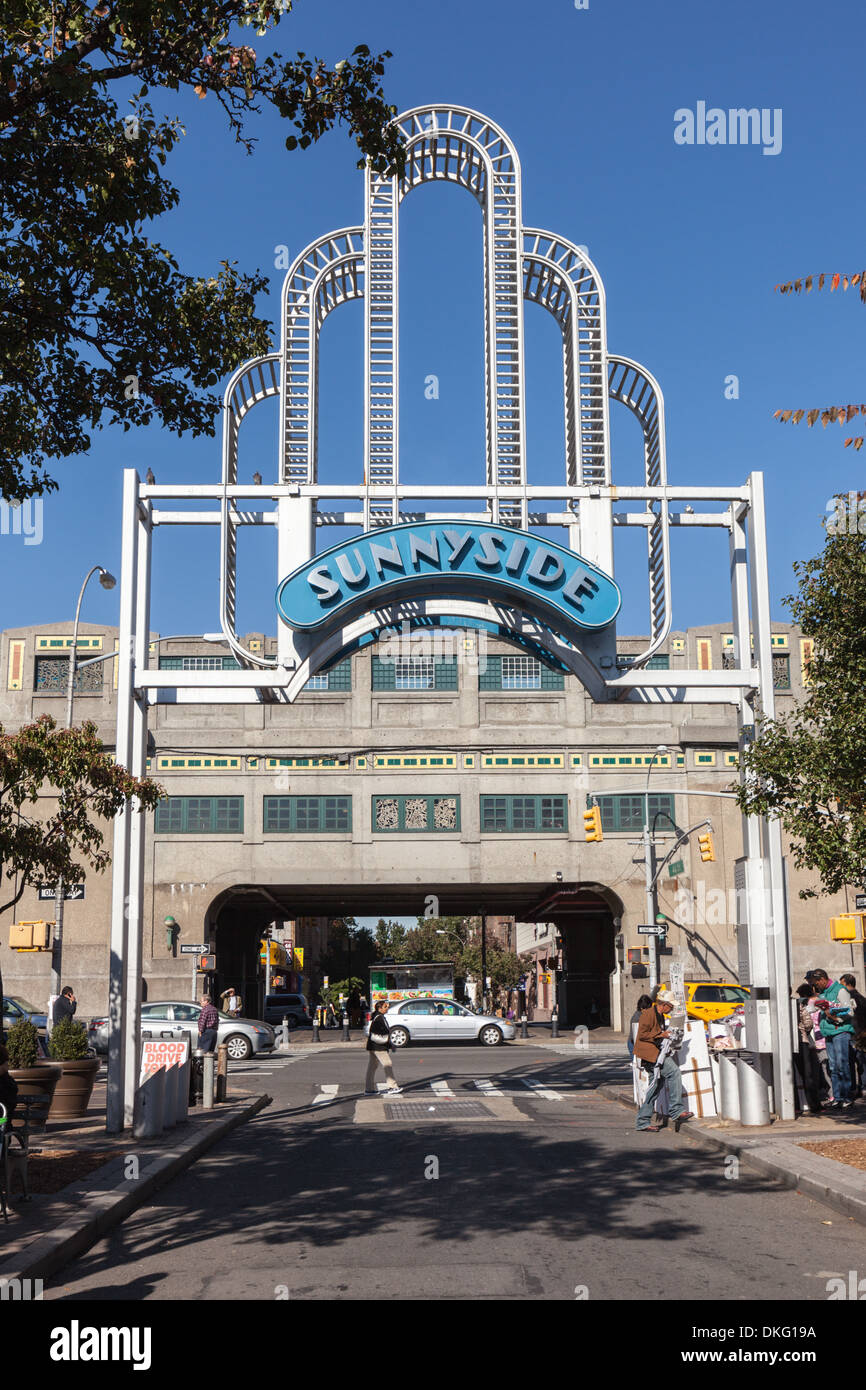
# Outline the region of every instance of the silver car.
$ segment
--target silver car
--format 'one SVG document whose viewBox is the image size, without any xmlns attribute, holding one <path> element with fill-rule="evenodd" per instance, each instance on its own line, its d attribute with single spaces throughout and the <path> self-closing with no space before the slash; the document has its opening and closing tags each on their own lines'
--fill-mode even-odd
<svg viewBox="0 0 866 1390">
<path fill-rule="evenodd" d="M 441 1042 L 476 1041 L 487 1046 L 498 1046 L 505 1040 L 513 1040 L 517 1034 L 514 1025 L 506 1020 L 490 1015 L 474 1013 L 451 998 L 437 999 L 430 998 L 407 1000 L 390 1004 L 387 1013 L 391 1044 L 396 1048 L 407 1046 L 411 1042 Z M 364 1032 L 370 1032 L 368 1023 Z"/>
<path fill-rule="evenodd" d="M 217 1046 L 226 1044 L 229 1058 L 234 1061 L 245 1060 L 254 1055 L 273 1050 L 275 1043 L 275 1030 L 264 1021 L 245 1018 L 235 1019 L 219 1011 Z M 141 1008 L 141 1024 L 143 1033 L 157 1034 L 161 1024 L 167 1027 L 183 1028 L 190 1035 L 190 1044 L 193 1051 L 198 1045 L 198 1024 L 202 1005 L 181 1000 L 143 1004 Z"/>
</svg>

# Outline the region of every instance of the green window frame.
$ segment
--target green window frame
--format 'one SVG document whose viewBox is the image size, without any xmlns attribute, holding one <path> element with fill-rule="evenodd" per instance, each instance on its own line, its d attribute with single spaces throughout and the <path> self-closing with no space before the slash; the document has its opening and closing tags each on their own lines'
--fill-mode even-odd
<svg viewBox="0 0 866 1390">
<path fill-rule="evenodd" d="M 236 670 L 241 668 L 235 656 L 219 655 L 210 656 L 202 654 L 195 655 L 167 655 L 159 657 L 159 670 L 168 670 L 192 671 L 199 670 Z"/>
<path fill-rule="evenodd" d="M 347 657 L 323 671 L 319 672 L 304 685 L 302 693 L 335 692 L 350 692 L 352 688 L 352 667 L 351 658 Z"/>
<path fill-rule="evenodd" d="M 645 663 L 642 669 L 649 670 L 670 670 L 670 656 L 666 653 L 656 653 Z M 634 665 L 635 657 L 631 655 L 623 655 L 621 654 L 617 656 L 617 666 L 627 669 Z"/>
<path fill-rule="evenodd" d="M 347 833 L 352 832 L 352 796 L 325 795 L 315 796 L 294 795 L 290 796 L 264 796 L 263 801 L 263 826 L 265 834 Z"/>
<path fill-rule="evenodd" d="M 161 801 L 156 808 L 154 830 L 156 834 L 231 834 L 242 833 L 244 828 L 244 797 L 223 797 L 215 796 L 185 797 L 169 797 Z"/>
<path fill-rule="evenodd" d="M 482 795 L 480 799 L 480 833 L 568 833 L 568 803 L 566 795 L 510 795 L 506 796 Z"/>
<path fill-rule="evenodd" d="M 597 804 L 601 810 L 602 832 L 626 832 L 642 831 L 644 823 L 645 797 L 643 793 L 636 792 L 631 794 L 608 795 L 598 795 L 593 798 L 587 798 L 587 805 Z M 671 793 L 651 793 L 649 795 L 649 823 L 651 828 L 655 817 L 657 827 L 670 829 L 675 816 L 675 796 Z"/>
<path fill-rule="evenodd" d="M 503 686 L 502 655 L 487 655 L 482 669 L 479 667 L 479 689 L 483 691 L 499 691 L 513 688 Z M 530 687 L 515 687 L 517 693 L 526 694 L 527 689 L 546 691 L 564 690 L 564 673 L 555 669 L 537 658 L 530 658 L 536 661 L 540 670 L 540 686 Z"/>
<path fill-rule="evenodd" d="M 455 833 L 460 831 L 460 795 L 448 795 L 376 794 L 371 797 L 371 822 L 373 833 Z"/>
<path fill-rule="evenodd" d="M 456 691 L 458 687 L 457 656 L 446 658 L 434 658 L 432 662 L 433 684 L 427 688 L 408 688 L 405 692 L 421 696 L 430 690 L 441 691 Z M 374 654 L 372 658 L 371 682 L 373 691 L 393 691 L 404 688 L 397 685 L 397 660 L 386 661 Z"/>
</svg>

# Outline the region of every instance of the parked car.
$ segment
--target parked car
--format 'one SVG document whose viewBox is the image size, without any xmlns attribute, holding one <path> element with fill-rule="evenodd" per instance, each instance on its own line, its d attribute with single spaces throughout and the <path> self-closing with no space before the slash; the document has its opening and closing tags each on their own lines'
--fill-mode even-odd
<svg viewBox="0 0 866 1390">
<path fill-rule="evenodd" d="M 451 998 L 437 999 L 430 998 L 394 1002 L 388 1007 L 386 1020 L 389 1026 L 392 1047 L 398 1048 L 406 1046 L 412 1041 L 439 1042 L 475 1041 L 487 1046 L 495 1046 L 516 1037 L 516 1027 L 506 1020 L 490 1015 L 475 1013 Z M 365 1028 L 365 1033 L 369 1032 L 369 1022 Z"/>
<path fill-rule="evenodd" d="M 279 1027 L 285 1016 L 290 1032 L 300 1026 L 312 1027 L 312 1016 L 305 996 L 293 993 L 276 993 L 265 996 L 264 1017 L 268 1023 Z"/>
<path fill-rule="evenodd" d="M 226 1044 L 230 1060 L 244 1060 L 256 1054 L 272 1051 L 275 1045 L 275 1031 L 264 1021 L 246 1018 L 234 1019 L 220 1011 L 219 1016 L 217 1045 Z M 141 1026 L 143 1035 L 159 1034 L 160 1025 L 185 1028 L 189 1035 L 192 1049 L 198 1046 L 198 1021 L 201 1010 L 201 1004 L 183 1001 L 169 1001 L 143 1004 L 141 1010 Z M 99 1053 L 108 1053 L 108 1018 L 93 1018 L 88 1027 L 88 1043 Z"/>
<path fill-rule="evenodd" d="M 20 997 L 3 995 L 3 1027 L 7 1030 L 22 1019 L 29 1019 L 39 1029 L 46 1029 L 48 1016 Z"/>
</svg>

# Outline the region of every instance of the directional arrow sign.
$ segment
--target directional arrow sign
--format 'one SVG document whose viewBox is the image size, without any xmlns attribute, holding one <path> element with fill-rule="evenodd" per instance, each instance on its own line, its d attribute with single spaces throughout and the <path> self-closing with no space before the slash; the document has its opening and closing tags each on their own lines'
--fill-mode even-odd
<svg viewBox="0 0 866 1390">
<path fill-rule="evenodd" d="M 862 910 L 866 909 L 866 893 L 864 893 L 855 895 L 855 906 L 856 910 Z"/>
<path fill-rule="evenodd" d="M 658 935 L 666 933 L 664 928 L 653 925 L 639 925 L 637 928 L 638 933 L 649 935 L 651 934 Z"/>
<path fill-rule="evenodd" d="M 64 900 L 85 900 L 85 885 L 83 884 L 65 885 L 63 894 Z M 38 889 L 38 901 L 54 901 L 56 897 L 56 889 L 52 887 L 43 886 Z"/>
<path fill-rule="evenodd" d="M 180 946 L 180 952 L 183 954 L 195 954 L 206 953 L 208 950 L 208 946 L 203 944 L 193 945 L 186 944 Z"/>
</svg>

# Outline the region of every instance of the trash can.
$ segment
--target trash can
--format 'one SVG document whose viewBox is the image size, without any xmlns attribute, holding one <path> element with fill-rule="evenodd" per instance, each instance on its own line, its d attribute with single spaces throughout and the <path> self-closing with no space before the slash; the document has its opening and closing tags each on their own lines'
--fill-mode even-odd
<svg viewBox="0 0 866 1390">
<path fill-rule="evenodd" d="M 189 1106 L 201 1105 L 203 1100 L 203 1067 L 204 1055 L 201 1049 L 197 1049 L 192 1053 L 189 1077 L 190 1084 L 189 1095 Z"/>
<path fill-rule="evenodd" d="M 764 1074 L 764 1062 L 761 1054 L 743 1049 L 737 1052 L 738 1062 L 737 1068 L 739 1088 L 740 1122 L 745 1126 L 767 1126 L 770 1122 L 770 1085 Z"/>
<path fill-rule="evenodd" d="M 735 1121 L 740 1121 L 740 1097 L 737 1059 L 738 1051 L 719 1050 L 719 1108 L 722 1118 Z"/>
</svg>

